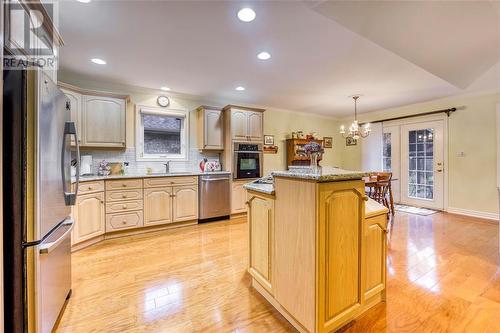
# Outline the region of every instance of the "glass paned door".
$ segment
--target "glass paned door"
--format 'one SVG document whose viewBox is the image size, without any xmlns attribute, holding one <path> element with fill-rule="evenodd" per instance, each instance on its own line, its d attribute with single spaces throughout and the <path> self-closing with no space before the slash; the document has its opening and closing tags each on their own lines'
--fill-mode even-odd
<svg viewBox="0 0 500 333">
<path fill-rule="evenodd" d="M 438 209 L 443 209 L 444 162 L 443 129 L 443 121 L 435 121 L 433 122 L 420 123 L 402 126 L 402 174 L 402 202 L 407 204 Z"/>
<path fill-rule="evenodd" d="M 433 169 L 434 163 L 433 150 L 434 152 L 434 143 L 433 138 L 434 129 L 428 128 L 429 129 L 417 130 L 413 130 L 408 132 L 409 140 L 408 144 L 409 148 L 408 164 L 409 162 L 408 175 L 408 195 L 410 198 L 425 199 L 433 200 L 434 184 L 433 186 L 434 173 Z"/>
<path fill-rule="evenodd" d="M 400 195 L 401 194 L 400 187 L 401 178 L 400 175 L 400 162 L 401 150 L 400 145 L 400 133 L 401 129 L 399 125 L 389 125 L 383 124 L 383 144 L 382 148 L 383 152 L 382 156 L 383 162 L 383 172 L 392 172 L 392 180 L 391 184 L 394 202 L 397 203 L 401 202 Z"/>
<path fill-rule="evenodd" d="M 392 154 L 392 133 L 388 132 L 389 133 L 383 133 L 383 171 L 386 172 L 391 172 L 392 170 L 392 160 L 391 162 Z"/>
</svg>

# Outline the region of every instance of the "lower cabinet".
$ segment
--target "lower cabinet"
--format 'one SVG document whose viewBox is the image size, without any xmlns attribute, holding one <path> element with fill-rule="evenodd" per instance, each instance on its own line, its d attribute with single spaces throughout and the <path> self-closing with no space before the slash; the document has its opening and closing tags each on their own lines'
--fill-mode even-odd
<svg viewBox="0 0 500 333">
<path fill-rule="evenodd" d="M 75 245 L 79 243 L 104 234 L 105 232 L 105 216 L 104 191 L 95 193 L 79 195 L 76 204 L 73 208 L 73 217 L 75 224 L 72 234 L 72 245 Z"/>
<path fill-rule="evenodd" d="M 247 213 L 246 200 L 246 191 L 243 185 L 249 181 L 245 181 L 247 180 L 241 181 L 233 180 L 232 184 L 231 199 L 231 214 Z"/>
<path fill-rule="evenodd" d="M 197 185 L 187 185 L 185 186 L 179 186 L 173 187 L 173 222 L 177 222 L 193 220 L 198 218 L 198 189 Z"/>
<path fill-rule="evenodd" d="M 386 254 L 386 238 L 387 218 L 385 214 L 374 216 L 375 217 L 366 218 L 364 228 L 364 248 L 363 252 L 365 269 L 364 270 L 365 277 L 364 278 L 363 294 L 365 301 L 376 295 L 385 289 L 386 281 L 386 266 L 385 262 Z"/>
<path fill-rule="evenodd" d="M 274 245 L 274 198 L 270 196 L 255 194 L 249 191 L 248 198 L 248 214 L 247 216 L 249 228 L 249 242 L 250 246 L 249 257 L 249 266 L 248 271 L 266 290 L 273 294 L 272 285 L 273 243 Z"/>
<path fill-rule="evenodd" d="M 169 223 L 173 222 L 172 221 L 172 187 L 164 187 L 159 188 L 152 188 L 144 189 L 144 225 L 147 226 Z"/>
<path fill-rule="evenodd" d="M 145 226 L 155 225 L 178 222 L 194 220 L 198 219 L 198 189 L 197 185 L 181 185 L 181 186 L 150 188 L 144 189 L 144 212 L 145 216 L 144 221 Z"/>
<path fill-rule="evenodd" d="M 106 231 L 109 232 L 122 230 L 143 227 L 143 211 L 130 211 L 128 212 L 107 214 L 106 219 Z"/>
</svg>

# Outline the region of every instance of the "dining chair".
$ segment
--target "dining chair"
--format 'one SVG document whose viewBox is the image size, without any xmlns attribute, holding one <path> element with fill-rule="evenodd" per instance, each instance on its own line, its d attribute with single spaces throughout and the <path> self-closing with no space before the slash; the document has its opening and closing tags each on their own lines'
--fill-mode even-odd
<svg viewBox="0 0 500 333">
<path fill-rule="evenodd" d="M 370 196 L 371 198 L 387 207 L 392 214 L 394 214 L 393 204 L 391 200 L 392 195 L 391 194 L 392 188 L 391 190 L 391 185 L 392 173 L 388 172 L 378 172 L 376 175 L 377 179 L 376 183 L 370 191 Z"/>
</svg>

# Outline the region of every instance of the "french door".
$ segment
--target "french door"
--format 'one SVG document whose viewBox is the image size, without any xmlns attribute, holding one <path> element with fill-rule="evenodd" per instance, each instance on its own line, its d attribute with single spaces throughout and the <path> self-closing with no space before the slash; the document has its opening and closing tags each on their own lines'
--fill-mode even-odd
<svg viewBox="0 0 500 333">
<path fill-rule="evenodd" d="M 402 125 L 401 132 L 401 202 L 410 205 L 442 210 L 444 206 L 444 125 L 442 120 Z"/>
</svg>

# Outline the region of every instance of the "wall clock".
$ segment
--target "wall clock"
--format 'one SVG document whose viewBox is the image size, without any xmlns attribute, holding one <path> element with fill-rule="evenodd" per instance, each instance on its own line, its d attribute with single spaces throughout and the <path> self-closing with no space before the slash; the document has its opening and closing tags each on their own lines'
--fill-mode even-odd
<svg viewBox="0 0 500 333">
<path fill-rule="evenodd" d="M 158 96 L 157 101 L 158 105 L 162 107 L 167 107 L 169 105 L 170 101 L 168 97 L 163 95 L 159 95 L 161 96 Z"/>
</svg>

